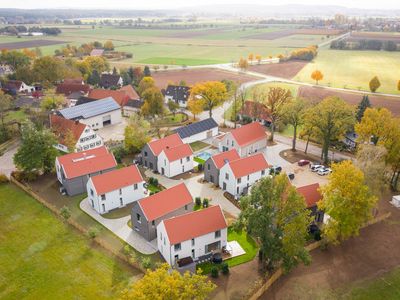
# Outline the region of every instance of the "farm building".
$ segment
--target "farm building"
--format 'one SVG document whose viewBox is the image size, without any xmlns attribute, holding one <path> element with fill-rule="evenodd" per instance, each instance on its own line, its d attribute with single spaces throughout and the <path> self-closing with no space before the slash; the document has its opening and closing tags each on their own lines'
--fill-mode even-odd
<svg viewBox="0 0 400 300">
<path fill-rule="evenodd" d="M 192 211 L 194 205 L 192 197 L 184 182 L 180 184 L 137 201 L 133 205 L 131 213 L 131 220 L 132 228 L 147 240 L 150 241 L 157 237 L 157 226 L 162 220 L 183 214 Z"/>
<path fill-rule="evenodd" d="M 87 183 L 87 192 L 90 205 L 100 214 L 104 214 L 114 209 L 123 207 L 146 196 L 146 190 L 144 186 L 145 182 L 141 174 L 136 165 L 131 165 L 131 166 L 119 169 L 112 170 L 112 171 L 91 177 Z"/>
<path fill-rule="evenodd" d="M 218 204 L 201 210 L 191 212 L 178 216 L 163 220 L 157 227 L 157 243 L 159 251 L 170 266 L 175 266 L 178 260 L 190 257 L 195 261 L 203 256 L 226 248 L 227 242 L 227 224 L 221 208 Z"/>
<path fill-rule="evenodd" d="M 218 134 L 218 124 L 213 118 L 209 118 L 204 120 L 194 123 L 178 128 L 174 130 L 180 137 L 184 143 L 192 143 L 198 141 L 200 141 L 217 136 Z"/>
<path fill-rule="evenodd" d="M 123 86 L 123 80 L 121 76 L 112 74 L 104 73 L 105 74 L 101 74 L 100 82 L 99 86 L 105 89 L 114 88 L 119 88 Z"/>
<path fill-rule="evenodd" d="M 164 94 L 165 102 L 168 103 L 169 101 L 173 101 L 179 105 L 181 107 L 187 107 L 187 101 L 189 100 L 190 92 L 190 87 L 185 86 L 169 85 L 168 85 L 166 89 Z"/>
<path fill-rule="evenodd" d="M 90 177 L 110 171 L 116 168 L 117 164 L 112 153 L 111 154 L 105 146 L 99 148 L 88 150 L 88 151 L 72 153 L 57 157 L 55 162 L 58 182 L 59 180 L 68 196 L 72 196 L 84 193 L 87 189 L 86 188 L 87 182 Z"/>
<path fill-rule="evenodd" d="M 74 151 L 85 151 L 91 149 L 97 148 L 103 146 L 103 141 L 101 137 L 89 126 L 79 122 L 79 121 L 70 120 L 54 114 L 50 114 L 50 126 L 52 131 L 57 138 L 59 143 L 55 147 L 60 151 L 68 153 L 69 151 L 67 143 L 68 133 L 72 134 L 72 137 L 75 142 Z"/>
<path fill-rule="evenodd" d="M 240 157 L 236 150 L 237 149 L 231 149 L 231 150 L 217 154 L 211 157 L 205 162 L 204 169 L 204 180 L 208 182 L 212 183 L 216 186 L 219 186 L 219 179 L 220 171 L 223 166 L 231 161 L 233 161 L 239 159 Z"/>
<path fill-rule="evenodd" d="M 80 122 L 89 126 L 93 129 L 99 129 L 104 127 L 104 126 L 116 124 L 121 122 L 121 110 L 119 105 L 113 98 L 109 97 L 104 99 L 99 100 L 90 102 L 61 110 L 57 113 L 67 119 L 80 121 Z"/>
</svg>

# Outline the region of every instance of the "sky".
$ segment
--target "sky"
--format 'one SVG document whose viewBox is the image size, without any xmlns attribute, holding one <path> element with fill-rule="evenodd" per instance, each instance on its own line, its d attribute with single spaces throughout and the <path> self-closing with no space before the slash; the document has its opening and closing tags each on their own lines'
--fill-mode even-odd
<svg viewBox="0 0 400 300">
<path fill-rule="evenodd" d="M 172 9 L 191 6 L 204 5 L 227 4 L 242 4 L 251 5 L 247 3 L 255 4 L 274 5 L 294 4 L 317 5 L 338 5 L 353 8 L 380 9 L 384 8 L 389 9 L 400 9 L 400 0 L 382 0 L 378 1 L 374 0 L 290 0 L 239 0 L 153 0 L 93 0 L 19 0 L 15 1 L 5 0 L 0 0 L 0 8 L 31 8 L 35 9 L 42 8 L 88 8 L 135 9 Z"/>
</svg>

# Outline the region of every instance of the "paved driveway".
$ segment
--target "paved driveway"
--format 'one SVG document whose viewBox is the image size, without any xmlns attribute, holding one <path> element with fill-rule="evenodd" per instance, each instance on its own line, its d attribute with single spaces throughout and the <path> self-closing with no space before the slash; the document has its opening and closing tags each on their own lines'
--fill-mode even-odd
<svg viewBox="0 0 400 300">
<path fill-rule="evenodd" d="M 121 123 L 112 125 L 109 125 L 98 130 L 97 133 L 102 137 L 104 141 L 108 141 L 112 140 L 117 141 L 123 141 L 124 139 L 124 135 L 125 127 L 127 126 L 128 120 L 127 118 L 122 117 L 122 119 Z"/>
<path fill-rule="evenodd" d="M 144 254 L 152 254 L 158 251 L 156 243 L 156 240 L 149 242 L 146 240 L 136 232 L 130 228 L 127 224 L 130 218 L 130 216 L 125 217 L 117 219 L 107 219 L 98 214 L 91 206 L 87 198 L 80 202 L 80 208 L 94 219 L 100 223 L 105 227 L 111 231 L 128 244 L 134 248 L 138 251 Z"/>
<path fill-rule="evenodd" d="M 17 152 L 19 145 L 19 141 L 16 141 L 16 142 L 12 144 L 2 156 L 0 156 L 0 173 L 4 174 L 9 177 L 12 171 L 16 170 L 16 168 L 13 161 L 13 157 L 16 152 Z"/>
</svg>

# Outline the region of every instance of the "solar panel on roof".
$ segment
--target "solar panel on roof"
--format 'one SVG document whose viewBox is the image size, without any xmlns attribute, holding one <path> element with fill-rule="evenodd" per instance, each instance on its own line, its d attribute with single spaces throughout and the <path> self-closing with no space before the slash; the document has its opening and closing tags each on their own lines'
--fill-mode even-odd
<svg viewBox="0 0 400 300">
<path fill-rule="evenodd" d="M 116 110 L 120 109 L 119 105 L 111 96 L 106 98 L 95 101 L 72 107 L 60 110 L 59 112 L 64 118 L 68 119 L 72 119 L 81 118 L 85 119 L 105 113 Z"/>
<path fill-rule="evenodd" d="M 183 139 L 202 132 L 209 130 L 213 128 L 218 127 L 218 125 L 214 119 L 212 118 L 208 118 L 208 119 L 195 123 L 182 127 L 176 129 L 175 132 L 179 134 L 179 136 Z"/>
</svg>

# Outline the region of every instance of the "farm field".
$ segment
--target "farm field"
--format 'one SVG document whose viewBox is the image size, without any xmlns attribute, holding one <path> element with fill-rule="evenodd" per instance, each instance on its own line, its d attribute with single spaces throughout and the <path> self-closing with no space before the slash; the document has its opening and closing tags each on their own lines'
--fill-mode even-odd
<svg viewBox="0 0 400 300">
<path fill-rule="evenodd" d="M 400 78 L 400 52 L 376 51 L 354 51 L 321 49 L 318 54 L 317 58 L 302 69 L 293 79 L 304 82 L 315 83 L 310 77 L 312 72 L 317 69 L 322 71 L 324 75 L 324 79 L 319 84 L 326 85 L 334 87 L 354 89 L 359 89 L 369 91 L 369 82 L 373 76 L 378 76 L 381 86 L 377 92 L 398 94 L 400 93 L 397 89 L 397 82 Z"/>
<path fill-rule="evenodd" d="M 277 64 L 268 64 L 252 65 L 247 68 L 251 71 L 260 73 L 273 76 L 289 79 L 291 79 L 305 67 L 309 63 L 306 61 L 302 61 L 290 61 L 284 62 Z"/>
<path fill-rule="evenodd" d="M 140 274 L 134 272 L 132 268 L 115 259 L 107 253 L 91 244 L 90 240 L 56 218 L 51 212 L 15 186 L 3 183 L 0 187 L 0 224 L 1 228 L 0 241 L 0 299 L 109 299 L 116 298 L 120 290 L 124 288 L 131 279 L 139 278 Z"/>
</svg>

